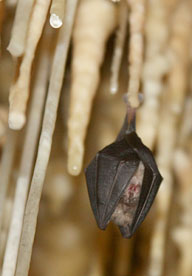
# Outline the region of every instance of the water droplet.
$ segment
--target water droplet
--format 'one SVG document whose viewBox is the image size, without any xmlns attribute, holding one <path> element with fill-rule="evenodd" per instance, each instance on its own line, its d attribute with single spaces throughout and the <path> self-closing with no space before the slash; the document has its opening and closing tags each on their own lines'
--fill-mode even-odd
<svg viewBox="0 0 192 276">
<path fill-rule="evenodd" d="M 54 28 L 60 28 L 61 27 L 63 23 L 61 19 L 57 15 L 53 13 L 52 15 L 51 13 L 50 20 L 50 25 Z"/>
</svg>

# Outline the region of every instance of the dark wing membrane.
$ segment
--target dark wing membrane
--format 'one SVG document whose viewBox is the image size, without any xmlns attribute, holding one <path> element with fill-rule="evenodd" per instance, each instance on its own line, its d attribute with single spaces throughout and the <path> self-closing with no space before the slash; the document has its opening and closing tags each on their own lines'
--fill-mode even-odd
<svg viewBox="0 0 192 276">
<path fill-rule="evenodd" d="M 107 156 L 103 154 L 100 151 L 97 161 L 97 180 L 95 184 L 96 185 L 97 195 L 97 208 L 99 217 L 98 220 L 98 224 L 101 229 L 105 229 L 107 225 L 107 222 L 105 222 L 105 214 L 107 207 L 108 202 L 111 196 L 112 190 L 113 190 L 114 180 L 119 167 L 119 160 L 117 159 L 111 159 L 111 156 Z"/>
<path fill-rule="evenodd" d="M 90 202 L 92 209 L 93 212 L 96 219 L 96 221 L 98 221 L 99 215 L 98 216 L 97 203 L 97 193 L 96 189 L 97 177 L 98 173 L 97 172 L 97 166 L 98 162 L 97 162 L 99 153 L 98 155 L 98 152 L 95 157 L 91 162 L 88 167 L 87 167 L 85 171 L 87 186 Z"/>
<path fill-rule="evenodd" d="M 154 174 L 158 174 L 161 176 L 152 153 L 142 142 L 140 138 L 139 138 L 135 132 L 133 132 L 128 135 L 125 136 L 125 138 L 127 142 L 138 155 L 141 160 L 144 164 L 145 165 L 150 167 Z M 161 178 L 162 180 L 162 177 Z"/>
<path fill-rule="evenodd" d="M 150 208 L 154 200 L 160 185 L 162 178 L 158 169 L 155 161 L 151 152 L 142 142 L 135 132 L 133 132 L 125 137 L 129 145 L 133 148 L 140 158 L 140 159 L 143 163 L 145 167 L 144 177 L 139 202 L 133 222 L 132 226 L 131 227 L 131 235 L 133 234 L 138 227 L 142 222 L 149 211 Z"/>
<path fill-rule="evenodd" d="M 125 140 L 121 140 L 110 145 L 105 148 L 99 152 L 87 168 L 86 173 L 88 191 L 93 212 L 95 216 L 98 225 L 101 229 L 105 229 L 116 206 L 121 196 L 128 184 L 131 178 L 135 172 L 139 164 L 139 160 L 138 156 L 128 145 Z"/>
<path fill-rule="evenodd" d="M 132 159 L 132 160 L 134 163 L 134 157 L 132 158 L 132 154 L 137 155 L 133 149 L 128 145 L 125 139 L 121 139 L 120 141 L 117 141 L 107 146 L 98 153 L 102 153 L 104 155 L 111 156 L 111 158 L 119 159 L 119 161 L 128 159 Z"/>
<path fill-rule="evenodd" d="M 106 223 L 104 224 L 106 205 L 108 201 L 108 199 L 111 195 L 111 191 L 113 183 L 119 163 L 119 159 L 114 159 L 110 156 L 103 155 L 102 152 L 98 152 L 85 171 L 89 196 L 92 209 L 96 219 L 98 225 L 101 229 L 105 229 L 107 225 Z"/>
<path fill-rule="evenodd" d="M 130 231 L 130 234 L 133 235 L 134 233 L 143 221 L 149 210 L 152 204 L 152 202 L 150 202 L 150 207 L 149 205 L 149 201 L 151 198 L 151 194 L 154 190 L 153 179 L 154 178 L 153 175 L 152 171 L 147 167 L 145 167 L 144 175 L 143 180 L 140 197 L 136 212 L 132 223 Z"/>
<path fill-rule="evenodd" d="M 139 160 L 133 164 L 132 164 L 130 160 L 126 160 L 128 161 L 122 161 L 120 162 L 115 176 L 112 184 L 110 188 L 110 194 L 108 198 L 106 200 L 106 206 L 104 212 L 104 223 L 108 223 L 121 197 L 129 183 L 130 180 L 133 176 L 139 164 Z"/>
</svg>

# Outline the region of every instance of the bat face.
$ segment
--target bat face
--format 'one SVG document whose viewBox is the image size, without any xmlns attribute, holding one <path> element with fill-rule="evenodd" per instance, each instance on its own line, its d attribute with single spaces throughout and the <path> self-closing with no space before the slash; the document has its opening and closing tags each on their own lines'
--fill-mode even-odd
<svg viewBox="0 0 192 276">
<path fill-rule="evenodd" d="M 130 238 L 144 219 L 152 204 L 162 179 L 152 154 L 150 150 L 145 146 L 134 130 L 123 135 L 121 130 L 121 134 L 116 141 L 97 153 L 95 157 L 86 169 L 86 176 L 88 191 L 92 209 L 98 225 L 100 229 L 105 229 L 110 221 L 112 221 L 119 226 L 122 235 L 126 238 Z"/>
</svg>

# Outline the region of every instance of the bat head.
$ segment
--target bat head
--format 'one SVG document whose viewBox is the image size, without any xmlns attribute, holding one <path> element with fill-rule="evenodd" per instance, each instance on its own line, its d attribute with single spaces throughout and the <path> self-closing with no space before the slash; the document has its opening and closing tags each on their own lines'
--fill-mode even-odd
<svg viewBox="0 0 192 276">
<path fill-rule="evenodd" d="M 149 210 L 156 194 L 162 179 L 159 172 L 151 152 L 148 148 L 144 146 L 137 134 L 134 131 L 125 135 L 122 139 L 115 142 L 104 148 L 103 150 L 99 151 L 86 169 L 86 177 L 91 206 L 99 228 L 104 230 L 110 221 L 112 221 L 118 225 L 123 237 L 128 238 L 132 236 L 145 217 Z"/>
</svg>

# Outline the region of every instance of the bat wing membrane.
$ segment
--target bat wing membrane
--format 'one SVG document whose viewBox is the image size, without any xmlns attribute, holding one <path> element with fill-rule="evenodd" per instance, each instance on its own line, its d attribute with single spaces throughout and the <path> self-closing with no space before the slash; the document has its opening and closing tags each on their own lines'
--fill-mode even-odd
<svg viewBox="0 0 192 276">
<path fill-rule="evenodd" d="M 122 159 L 122 155 L 120 159 L 118 155 L 121 155 L 122 146 L 124 141 L 116 142 L 117 146 L 116 148 L 114 143 L 108 146 L 98 153 L 87 168 L 86 173 L 87 182 L 88 190 L 89 195 L 92 209 L 96 219 L 98 225 L 101 229 L 105 229 L 118 202 L 125 189 L 129 183 L 130 180 L 134 174 L 139 164 L 139 159 L 137 154 L 129 148 L 129 154 Z M 125 143 L 126 148 L 128 143 Z"/>
<path fill-rule="evenodd" d="M 87 185 L 91 206 L 99 228 L 105 229 L 110 220 L 113 213 L 118 203 L 130 181 L 137 169 L 141 161 L 144 166 L 144 173 L 139 201 L 131 225 L 118 226 L 124 238 L 130 238 L 142 222 L 147 214 L 152 204 L 162 180 L 162 178 L 157 167 L 156 163 L 150 150 L 143 144 L 141 140 L 134 131 L 126 134 L 124 132 L 126 128 L 126 117 L 124 124 L 116 141 L 103 149 L 98 153 L 96 155 L 86 170 Z"/>
<path fill-rule="evenodd" d="M 129 135 L 127 135 L 126 139 L 129 145 L 133 148 L 140 158 L 144 165 L 145 169 L 142 187 L 138 206 L 135 215 L 130 231 L 130 236 L 133 234 L 142 222 L 149 211 L 152 204 L 154 200 L 160 185 L 162 178 L 158 169 L 155 161 L 151 152 L 142 142 L 135 132 L 134 132 Z"/>
</svg>

